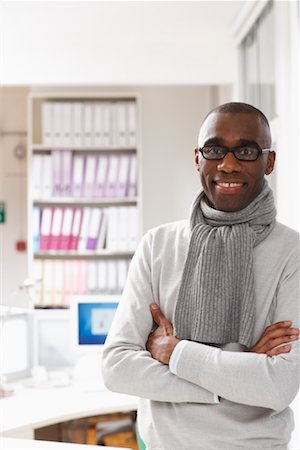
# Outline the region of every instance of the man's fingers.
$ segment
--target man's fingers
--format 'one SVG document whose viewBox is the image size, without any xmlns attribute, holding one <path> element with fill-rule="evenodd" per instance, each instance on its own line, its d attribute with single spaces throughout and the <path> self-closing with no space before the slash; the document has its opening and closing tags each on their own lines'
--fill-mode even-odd
<svg viewBox="0 0 300 450">
<path fill-rule="evenodd" d="M 171 334 L 173 333 L 173 329 L 172 325 L 166 318 L 161 311 L 159 307 L 156 303 L 152 303 L 151 305 L 150 303 L 150 309 L 153 319 L 157 325 L 162 327 L 165 328 L 166 332 Z"/>
<path fill-rule="evenodd" d="M 264 334 L 268 333 L 273 330 L 279 328 L 287 328 L 291 326 L 292 324 L 292 322 L 290 321 L 282 321 L 275 323 L 265 328 Z"/>
<path fill-rule="evenodd" d="M 266 352 L 266 355 L 270 357 L 273 356 L 278 355 L 283 353 L 287 353 L 291 350 L 291 346 L 290 345 L 286 345 L 284 346 L 278 347 L 270 351 Z"/>
<path fill-rule="evenodd" d="M 274 324 L 267 329 L 259 341 L 249 350 L 258 353 L 265 353 L 273 349 L 281 344 L 289 343 L 290 341 L 294 341 L 298 339 L 300 330 L 297 328 L 292 328 L 283 326 L 279 326 L 285 323 L 283 322 L 276 324 Z"/>
<path fill-rule="evenodd" d="M 281 337 L 285 337 L 288 338 L 291 336 L 298 336 L 299 334 L 299 329 L 297 328 L 277 328 L 279 329 L 274 329 L 270 331 L 263 335 L 261 339 L 260 345 L 263 344 L 269 340 Z"/>
<path fill-rule="evenodd" d="M 269 350 L 273 349 L 279 345 L 294 341 L 298 339 L 298 336 L 294 335 L 290 336 L 285 336 L 270 340 L 263 346 L 260 349 L 259 347 L 259 351 L 261 351 L 266 352 L 264 351 Z"/>
</svg>

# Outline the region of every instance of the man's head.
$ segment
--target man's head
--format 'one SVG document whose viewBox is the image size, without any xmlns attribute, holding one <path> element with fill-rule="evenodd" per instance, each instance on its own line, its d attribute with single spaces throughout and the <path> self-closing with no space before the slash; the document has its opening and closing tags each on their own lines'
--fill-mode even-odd
<svg viewBox="0 0 300 450">
<path fill-rule="evenodd" d="M 206 116 L 199 132 L 198 146 L 195 150 L 195 163 L 200 175 L 201 184 L 212 207 L 224 211 L 238 211 L 250 204 L 263 188 L 264 176 L 270 174 L 273 170 L 275 159 L 275 152 L 269 151 L 271 144 L 271 137 L 269 123 L 263 113 L 254 107 L 245 103 L 231 102 L 217 107 Z M 227 150 L 239 149 L 232 152 Z"/>
</svg>

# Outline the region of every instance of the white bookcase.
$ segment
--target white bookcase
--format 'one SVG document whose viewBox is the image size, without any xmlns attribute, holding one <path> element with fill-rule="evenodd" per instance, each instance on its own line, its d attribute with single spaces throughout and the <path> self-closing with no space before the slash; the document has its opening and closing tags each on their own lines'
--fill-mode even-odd
<svg viewBox="0 0 300 450">
<path fill-rule="evenodd" d="M 55 307 L 67 309 L 71 295 L 106 293 L 120 293 L 123 288 L 129 264 L 140 236 L 141 222 L 139 153 L 138 148 L 138 126 L 139 122 L 138 96 L 129 94 L 124 95 L 91 93 L 46 93 L 39 92 L 30 95 L 28 105 L 28 227 L 28 264 L 31 278 L 41 281 L 35 284 L 34 305 L 41 308 Z"/>
</svg>

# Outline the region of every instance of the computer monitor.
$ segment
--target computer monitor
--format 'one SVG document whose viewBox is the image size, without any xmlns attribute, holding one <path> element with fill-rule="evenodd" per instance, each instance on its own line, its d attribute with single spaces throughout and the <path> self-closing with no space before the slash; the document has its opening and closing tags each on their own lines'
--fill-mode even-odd
<svg viewBox="0 0 300 450">
<path fill-rule="evenodd" d="M 73 342 L 77 348 L 84 351 L 93 350 L 97 350 L 104 344 L 110 327 L 120 300 L 120 296 L 107 294 L 109 295 L 94 295 L 72 296 L 70 300 L 71 318 L 71 326 L 73 337 Z"/>
</svg>

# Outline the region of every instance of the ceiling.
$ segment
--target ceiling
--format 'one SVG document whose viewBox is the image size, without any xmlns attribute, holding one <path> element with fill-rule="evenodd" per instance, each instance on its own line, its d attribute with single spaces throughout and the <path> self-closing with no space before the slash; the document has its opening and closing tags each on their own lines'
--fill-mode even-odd
<svg viewBox="0 0 300 450">
<path fill-rule="evenodd" d="M 2 78 L 3 84 L 126 84 L 193 84 L 234 83 L 237 71 L 237 53 L 230 29 L 235 19 L 247 1 L 225 1 L 131 1 L 111 2 L 95 1 L 41 1 L 37 2 L 19 1 L 2 1 L 2 10 L 1 56 L 3 69 Z"/>
</svg>

